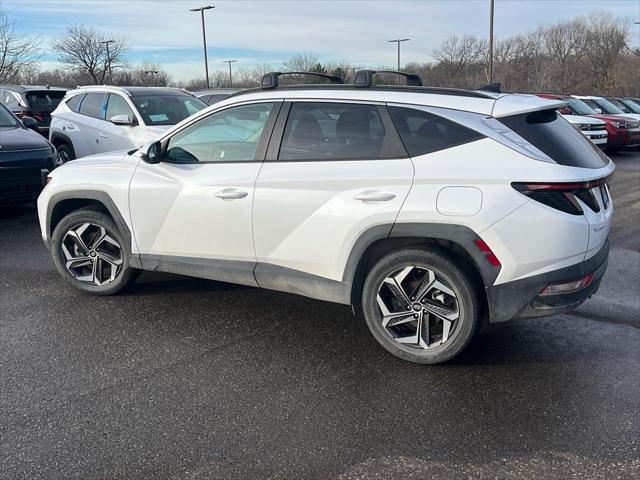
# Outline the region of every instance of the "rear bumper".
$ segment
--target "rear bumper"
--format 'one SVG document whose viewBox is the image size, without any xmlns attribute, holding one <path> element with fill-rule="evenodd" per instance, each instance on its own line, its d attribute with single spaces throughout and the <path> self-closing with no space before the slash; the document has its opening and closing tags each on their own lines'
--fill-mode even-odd
<svg viewBox="0 0 640 480">
<path fill-rule="evenodd" d="M 567 313 L 575 309 L 596 292 L 607 267 L 609 248 L 608 240 L 600 251 L 594 256 L 583 262 L 554 271 L 516 281 L 489 287 L 487 293 L 490 318 L 490 323 L 497 323 L 520 318 L 530 318 Z M 547 285 L 568 282 L 584 277 L 589 274 L 594 274 L 591 283 L 582 289 L 574 292 L 549 296 L 539 296 L 540 293 Z"/>
</svg>

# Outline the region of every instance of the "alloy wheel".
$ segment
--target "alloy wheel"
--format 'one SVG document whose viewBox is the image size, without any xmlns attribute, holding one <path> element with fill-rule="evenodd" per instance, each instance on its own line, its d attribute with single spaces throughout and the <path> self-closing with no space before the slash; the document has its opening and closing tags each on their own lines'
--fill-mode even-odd
<svg viewBox="0 0 640 480">
<path fill-rule="evenodd" d="M 102 226 L 87 222 L 69 229 L 63 238 L 61 246 L 65 259 L 65 268 L 77 281 L 94 285 L 101 286 L 108 284 L 115 280 L 121 269 L 123 258 L 122 247 Z"/>
<path fill-rule="evenodd" d="M 458 299 L 450 284 L 443 276 L 428 268 L 416 266 L 406 266 L 395 270 L 382 281 L 378 289 L 377 302 L 381 315 L 381 324 L 386 333 L 397 342 L 407 347 L 426 350 L 439 346 L 451 340 L 455 333 L 460 315 Z"/>
</svg>

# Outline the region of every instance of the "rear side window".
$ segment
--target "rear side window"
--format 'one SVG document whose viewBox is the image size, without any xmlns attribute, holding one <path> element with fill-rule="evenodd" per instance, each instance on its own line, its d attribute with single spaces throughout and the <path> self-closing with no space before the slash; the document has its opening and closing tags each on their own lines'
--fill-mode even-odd
<svg viewBox="0 0 640 480">
<path fill-rule="evenodd" d="M 295 102 L 291 107 L 285 128 L 279 155 L 279 160 L 342 160 L 406 158 L 406 154 L 395 131 L 385 127 L 380 110 L 377 105 L 330 103 L 319 102 L 315 103 Z"/>
<path fill-rule="evenodd" d="M 593 168 L 599 168 L 607 165 L 608 160 L 592 143 L 566 120 L 559 116 L 554 109 L 539 111 L 500 118 L 500 122 L 522 137 L 559 164 L 572 167 Z"/>
<path fill-rule="evenodd" d="M 101 93 L 87 93 L 81 103 L 79 113 L 100 119 L 104 119 L 104 115 L 103 106 L 105 98 L 105 94 Z"/>
<path fill-rule="evenodd" d="M 413 157 L 431 153 L 478 140 L 485 137 L 480 133 L 439 116 L 420 110 L 401 107 L 390 107 L 392 118 L 409 153 Z"/>
<path fill-rule="evenodd" d="M 83 94 L 79 94 L 70 98 L 66 103 L 69 108 L 74 112 L 78 112 L 80 107 L 81 102 L 85 95 Z"/>
</svg>

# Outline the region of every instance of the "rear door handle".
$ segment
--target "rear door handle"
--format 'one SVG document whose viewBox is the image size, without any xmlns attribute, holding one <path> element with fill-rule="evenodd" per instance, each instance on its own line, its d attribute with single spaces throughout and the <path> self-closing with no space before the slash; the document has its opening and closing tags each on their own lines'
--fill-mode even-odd
<svg viewBox="0 0 640 480">
<path fill-rule="evenodd" d="M 245 198 L 248 194 L 248 192 L 232 188 L 229 188 L 218 191 L 215 196 L 222 199 L 238 199 Z"/>
<path fill-rule="evenodd" d="M 395 198 L 397 196 L 393 193 L 374 190 L 369 190 L 360 193 L 354 196 L 354 199 L 366 202 L 376 202 L 389 201 Z"/>
</svg>

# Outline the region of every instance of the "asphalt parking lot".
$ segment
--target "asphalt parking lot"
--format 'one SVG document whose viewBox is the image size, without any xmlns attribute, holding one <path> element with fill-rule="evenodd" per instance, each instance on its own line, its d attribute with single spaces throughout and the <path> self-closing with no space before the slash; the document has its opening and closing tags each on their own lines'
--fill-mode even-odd
<svg viewBox="0 0 640 480">
<path fill-rule="evenodd" d="M 616 213 L 609 268 L 599 293 L 573 314 L 512 323 L 482 333 L 458 359 L 446 365 L 428 367 L 410 364 L 389 355 L 370 336 L 362 319 L 351 314 L 350 308 L 286 294 L 170 275 L 145 273 L 125 294 L 107 298 L 85 296 L 67 287 L 58 276 L 41 241 L 34 206 L 0 207 L 0 479 L 108 478 L 183 479 L 233 478 L 251 479 L 498 478 L 510 479 L 569 478 L 593 479 L 640 478 L 640 152 L 616 154 L 617 172 L 612 184 Z"/>
</svg>

